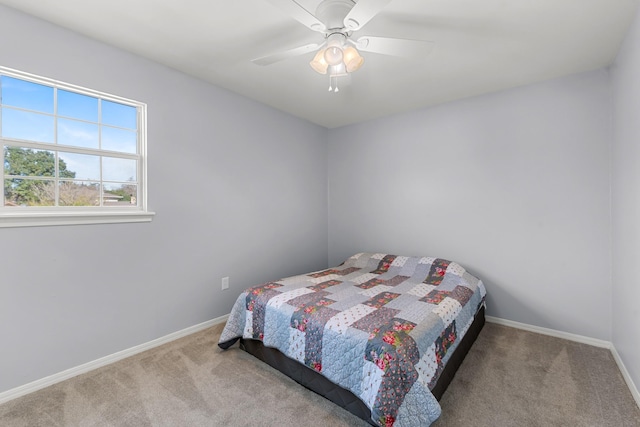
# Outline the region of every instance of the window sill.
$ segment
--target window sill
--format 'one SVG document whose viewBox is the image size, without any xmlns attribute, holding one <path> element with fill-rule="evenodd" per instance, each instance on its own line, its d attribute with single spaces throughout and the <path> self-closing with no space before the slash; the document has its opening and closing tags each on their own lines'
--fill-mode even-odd
<svg viewBox="0 0 640 427">
<path fill-rule="evenodd" d="M 120 211 L 114 212 L 98 211 L 100 212 L 46 212 L 14 213 L 0 213 L 0 228 L 21 227 L 48 226 L 81 225 L 100 224 L 129 223 L 150 222 L 155 214 L 154 212 L 133 211 L 129 212 Z"/>
</svg>

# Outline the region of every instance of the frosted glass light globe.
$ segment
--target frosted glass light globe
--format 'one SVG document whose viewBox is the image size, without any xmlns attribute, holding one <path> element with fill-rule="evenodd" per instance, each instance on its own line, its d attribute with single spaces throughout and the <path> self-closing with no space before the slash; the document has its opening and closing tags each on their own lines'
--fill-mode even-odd
<svg viewBox="0 0 640 427">
<path fill-rule="evenodd" d="M 342 49 L 336 46 L 331 46 L 326 49 L 324 54 L 324 58 L 326 62 L 330 65 L 337 65 L 342 63 L 344 55 Z"/>
<path fill-rule="evenodd" d="M 364 59 L 354 47 L 350 46 L 345 49 L 343 54 L 344 56 L 344 60 L 348 72 L 352 72 L 356 71 L 361 67 L 364 62 Z"/>
<path fill-rule="evenodd" d="M 316 54 L 313 59 L 310 63 L 310 66 L 317 72 L 321 74 L 325 74 L 327 73 L 327 69 L 329 65 L 325 60 L 324 57 L 324 52 L 323 50 L 319 50 Z"/>
</svg>

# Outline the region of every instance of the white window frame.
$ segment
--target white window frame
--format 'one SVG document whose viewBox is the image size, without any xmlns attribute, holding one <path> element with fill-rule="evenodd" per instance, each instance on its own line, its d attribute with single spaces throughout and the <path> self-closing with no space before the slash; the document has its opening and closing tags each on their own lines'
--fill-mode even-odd
<svg viewBox="0 0 640 427">
<path fill-rule="evenodd" d="M 5 207 L 4 196 L 0 206 L 0 228 L 7 227 L 47 226 L 144 222 L 150 222 L 155 214 L 147 210 L 147 129 L 146 104 L 140 102 L 47 78 L 0 66 L 0 74 L 55 88 L 69 91 L 109 101 L 132 106 L 136 108 L 138 121 L 137 138 L 138 149 L 137 158 L 137 207 L 106 207 L 102 206 L 72 207 L 59 206 L 51 207 Z M 58 151 L 57 144 L 41 143 L 30 141 L 14 140 L 0 136 L 0 142 L 3 146 L 8 145 L 18 146 L 40 150 Z M 115 153 L 105 150 L 99 150 L 112 157 Z M 58 117 L 57 108 L 54 112 L 54 117 Z M 4 182 L 4 165 L 2 177 Z"/>
</svg>

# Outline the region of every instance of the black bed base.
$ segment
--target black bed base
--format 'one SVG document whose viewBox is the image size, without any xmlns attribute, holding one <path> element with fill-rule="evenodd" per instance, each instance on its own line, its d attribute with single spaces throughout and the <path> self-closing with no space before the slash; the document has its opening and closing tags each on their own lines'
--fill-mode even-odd
<svg viewBox="0 0 640 427">
<path fill-rule="evenodd" d="M 362 419 L 373 425 L 369 408 L 356 396 L 349 391 L 335 384 L 312 369 L 294 360 L 287 357 L 277 349 L 264 346 L 261 341 L 249 339 L 240 339 L 240 348 L 273 367 L 307 388 L 324 397 Z M 476 315 L 469 329 L 448 361 L 432 391 L 437 400 L 440 400 L 466 355 L 479 334 L 485 323 L 485 309 L 483 305 Z"/>
</svg>

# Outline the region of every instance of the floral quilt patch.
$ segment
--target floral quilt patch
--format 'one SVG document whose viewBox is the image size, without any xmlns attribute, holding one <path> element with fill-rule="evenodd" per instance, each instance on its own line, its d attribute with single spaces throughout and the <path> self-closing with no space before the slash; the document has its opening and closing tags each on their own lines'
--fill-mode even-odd
<svg viewBox="0 0 640 427">
<path fill-rule="evenodd" d="M 441 284 L 444 277 L 451 261 L 440 259 L 435 259 L 432 264 L 428 275 L 425 279 L 423 283 L 437 286 Z"/>
</svg>

